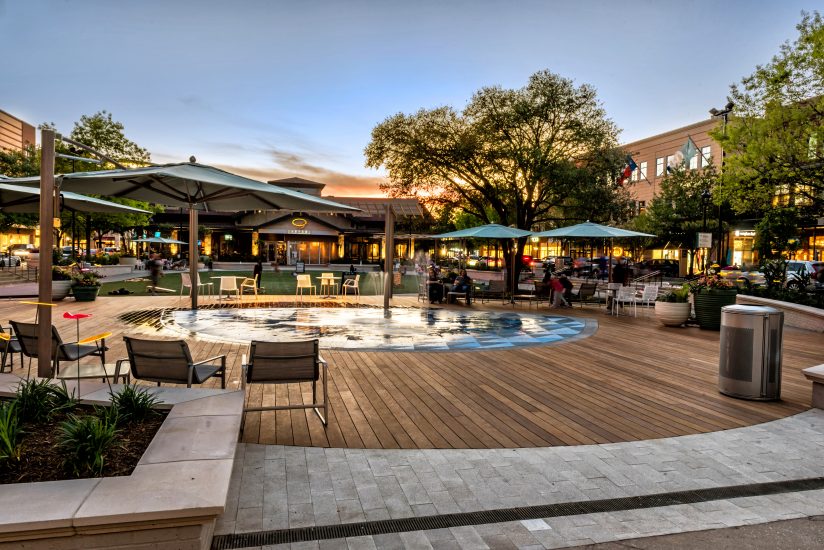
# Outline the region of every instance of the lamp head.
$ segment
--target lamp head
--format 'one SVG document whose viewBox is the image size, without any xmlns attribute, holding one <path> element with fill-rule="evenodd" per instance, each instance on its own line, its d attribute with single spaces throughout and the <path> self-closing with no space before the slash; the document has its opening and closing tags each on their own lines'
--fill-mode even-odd
<svg viewBox="0 0 824 550">
<path fill-rule="evenodd" d="M 734 103 L 732 101 L 728 101 L 728 102 L 725 107 L 726 112 L 727 111 L 731 111 L 734 107 Z"/>
<path fill-rule="evenodd" d="M 712 195 L 708 189 L 704 189 L 701 195 L 701 199 L 705 202 L 709 201 L 710 200 Z"/>
<path fill-rule="evenodd" d="M 714 117 L 718 115 L 719 113 L 718 109 L 714 108 L 712 108 L 709 110 L 709 114 Z"/>
</svg>

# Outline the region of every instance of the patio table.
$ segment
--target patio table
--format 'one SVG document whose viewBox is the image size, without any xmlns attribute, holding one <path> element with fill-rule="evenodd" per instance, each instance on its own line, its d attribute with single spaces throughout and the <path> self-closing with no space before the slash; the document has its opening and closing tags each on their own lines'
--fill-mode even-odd
<svg viewBox="0 0 824 550">
<path fill-rule="evenodd" d="M 322 293 L 326 288 L 327 294 L 321 297 L 328 298 L 334 298 L 338 291 L 338 282 L 342 277 L 330 276 L 323 276 L 323 275 L 319 277 L 320 283 L 320 288 Z M 330 292 L 334 287 L 334 295 Z"/>
</svg>

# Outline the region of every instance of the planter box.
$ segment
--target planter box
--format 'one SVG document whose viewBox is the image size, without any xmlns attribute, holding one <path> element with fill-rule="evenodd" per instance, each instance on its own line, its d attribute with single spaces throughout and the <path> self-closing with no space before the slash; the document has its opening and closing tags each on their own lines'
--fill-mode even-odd
<svg viewBox="0 0 824 550">
<path fill-rule="evenodd" d="M 88 302 L 96 300 L 98 294 L 101 286 L 71 286 L 72 294 L 77 302 Z"/>
<path fill-rule="evenodd" d="M 658 321 L 665 326 L 681 326 L 689 319 L 691 306 L 689 302 L 677 303 L 679 302 L 655 302 L 655 316 Z"/>
<path fill-rule="evenodd" d="M 721 314 L 721 309 L 723 306 L 736 304 L 737 290 L 713 290 L 708 292 L 699 292 L 694 295 L 695 312 L 700 328 L 710 330 L 720 330 Z"/>
<path fill-rule="evenodd" d="M 120 266 L 126 266 L 133 267 L 137 265 L 138 259 L 135 257 L 129 257 L 121 256 L 118 260 Z"/>
<path fill-rule="evenodd" d="M 243 406 L 243 393 L 239 391 L 154 387 L 146 387 L 171 411 L 131 476 L 4 485 L 0 487 L 0 547 L 41 549 L 130 547 L 143 548 L 207 550 L 210 546 L 216 518 L 223 512 L 226 502 Z M 83 381 L 80 386 L 83 403 L 100 405 L 108 403 L 109 390 L 105 384 Z M 12 396 L 19 381 L 18 376 L 0 373 L 0 396 Z M 75 381 L 66 381 L 70 391 L 77 386 Z M 116 392 L 122 385 L 112 385 Z"/>
<path fill-rule="evenodd" d="M 52 281 L 52 301 L 60 301 L 67 297 L 71 288 L 72 280 L 60 280 L 58 281 Z"/>
</svg>

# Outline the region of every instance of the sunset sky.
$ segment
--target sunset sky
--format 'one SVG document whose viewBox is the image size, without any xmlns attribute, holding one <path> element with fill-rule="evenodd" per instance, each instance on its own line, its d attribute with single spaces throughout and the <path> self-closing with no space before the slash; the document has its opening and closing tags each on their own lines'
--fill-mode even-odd
<svg viewBox="0 0 824 550">
<path fill-rule="evenodd" d="M 771 59 L 783 41 L 794 39 L 801 12 L 819 7 L 815 1 L 705 1 L 701 0 L 575 1 L 490 0 L 384 1 L 210 1 L 143 0 L 138 2 L 78 0 L 0 0 L 0 32 L 3 54 L 0 58 L 0 108 L 30 123 L 54 122 L 60 132 L 69 133 L 80 116 L 106 109 L 125 125 L 127 136 L 150 151 L 155 162 L 180 162 L 195 154 L 199 162 L 214 165 L 262 180 L 296 176 L 327 183 L 326 195 L 375 195 L 383 173 L 365 168 L 363 154 L 373 127 L 392 114 L 445 105 L 461 109 L 475 90 L 488 85 L 521 88 L 531 74 L 544 69 L 595 87 L 608 114 L 622 130 L 621 142 L 628 142 L 708 118 L 708 108 L 723 106 L 730 85 Z"/>
</svg>

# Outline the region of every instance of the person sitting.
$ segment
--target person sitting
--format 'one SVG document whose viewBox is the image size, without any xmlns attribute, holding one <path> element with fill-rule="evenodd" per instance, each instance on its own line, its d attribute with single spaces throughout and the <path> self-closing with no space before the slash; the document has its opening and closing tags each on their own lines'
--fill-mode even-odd
<svg viewBox="0 0 824 550">
<path fill-rule="evenodd" d="M 442 303 L 444 296 L 444 287 L 439 278 L 439 274 L 435 267 L 430 266 L 428 270 L 427 278 L 428 296 L 430 303 Z"/>
<path fill-rule="evenodd" d="M 466 300 L 467 306 L 471 304 L 470 294 L 472 285 L 472 281 L 465 269 L 461 269 L 458 276 L 454 280 L 451 292 L 455 292 L 464 293 L 466 296 Z"/>
</svg>

